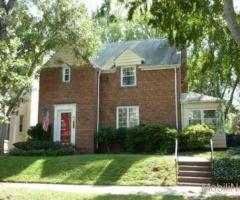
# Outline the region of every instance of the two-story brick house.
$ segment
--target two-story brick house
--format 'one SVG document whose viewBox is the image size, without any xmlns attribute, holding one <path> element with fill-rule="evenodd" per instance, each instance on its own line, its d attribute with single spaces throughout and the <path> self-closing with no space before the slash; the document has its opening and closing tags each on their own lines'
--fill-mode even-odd
<svg viewBox="0 0 240 200">
<path fill-rule="evenodd" d="M 184 81 L 185 74 L 186 56 L 185 51 L 179 52 L 175 48 L 170 46 L 166 39 L 148 39 L 150 40 L 121 42 L 107 44 L 103 46 L 95 59 L 89 64 L 85 64 L 76 58 L 71 48 L 67 47 L 62 49 L 54 55 L 52 59 L 45 65 L 41 72 L 40 78 L 39 111 L 39 121 L 41 121 L 41 111 L 45 109 L 49 109 L 50 122 L 53 126 L 53 140 L 65 143 L 73 143 L 80 152 L 94 152 L 95 146 L 96 130 L 100 127 L 132 127 L 142 123 L 163 123 L 171 125 L 177 128 L 181 128 L 191 123 L 215 123 L 216 119 L 216 111 L 219 105 L 217 98 L 207 96 L 194 93 L 187 93 L 187 87 Z M 225 145 L 224 137 L 216 140 L 216 144 Z"/>
</svg>

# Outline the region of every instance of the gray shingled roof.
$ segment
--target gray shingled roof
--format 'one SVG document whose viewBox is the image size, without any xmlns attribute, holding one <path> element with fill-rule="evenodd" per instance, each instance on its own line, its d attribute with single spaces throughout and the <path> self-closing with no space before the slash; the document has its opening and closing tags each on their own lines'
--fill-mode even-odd
<svg viewBox="0 0 240 200">
<path fill-rule="evenodd" d="M 206 95 L 193 92 L 190 92 L 186 93 L 182 93 L 181 96 L 181 101 L 182 103 L 193 102 L 216 102 L 221 101 L 221 99 L 216 97 Z"/>
<path fill-rule="evenodd" d="M 163 65 L 167 65 L 180 64 L 181 62 L 181 53 L 175 48 L 170 46 L 167 40 L 168 39 L 146 39 L 148 40 L 130 41 L 125 41 L 112 43 L 104 44 L 97 55 L 96 59 L 94 61 L 97 65 L 105 69 L 109 69 L 113 67 L 115 59 L 123 52 L 127 49 L 130 49 L 140 57 L 144 59 L 144 60 L 143 66 Z"/>
</svg>

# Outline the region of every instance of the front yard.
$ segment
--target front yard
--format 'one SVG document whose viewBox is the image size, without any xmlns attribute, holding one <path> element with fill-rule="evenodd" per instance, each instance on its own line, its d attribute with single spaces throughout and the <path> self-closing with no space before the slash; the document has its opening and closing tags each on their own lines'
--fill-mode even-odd
<svg viewBox="0 0 240 200">
<path fill-rule="evenodd" d="M 70 156 L 48 157 L 28 157 L 16 156 L 0 157 L 0 181 L 21 182 L 31 182 L 54 183 L 80 184 L 103 185 L 176 185 L 176 178 L 174 160 L 174 156 L 146 155 L 116 155 L 96 154 L 94 155 L 78 155 Z"/>
<path fill-rule="evenodd" d="M 62 192 L 54 191 L 37 190 L 15 189 L 0 189 L 0 199 L 3 200 L 40 200 L 46 199 L 63 200 L 69 199 L 74 200 L 128 200 L 197 200 L 201 199 L 206 200 L 235 200 L 239 198 L 237 197 L 222 197 L 218 196 L 214 197 L 205 197 L 207 198 L 202 197 L 198 197 L 196 198 L 183 196 L 163 195 L 157 195 L 153 196 L 147 195 L 98 195 L 94 194 L 90 195 L 84 195 L 77 193 Z"/>
</svg>

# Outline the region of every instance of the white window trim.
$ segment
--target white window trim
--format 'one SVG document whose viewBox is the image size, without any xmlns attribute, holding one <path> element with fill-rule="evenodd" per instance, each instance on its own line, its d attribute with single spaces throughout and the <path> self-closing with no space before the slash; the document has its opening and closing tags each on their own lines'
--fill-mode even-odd
<svg viewBox="0 0 240 200">
<path fill-rule="evenodd" d="M 69 83 L 71 79 L 71 68 L 68 66 L 64 66 L 62 69 L 62 82 L 67 83 Z M 65 70 L 68 69 L 69 69 L 69 80 L 65 80 Z"/>
<path fill-rule="evenodd" d="M 138 120 L 137 124 L 139 125 L 140 123 L 140 117 L 139 106 L 117 106 L 116 111 L 117 109 L 116 114 L 116 126 L 118 130 L 119 126 L 119 109 L 127 108 L 127 127 L 129 127 L 129 114 L 128 112 L 129 108 L 137 108 L 138 112 Z"/>
<path fill-rule="evenodd" d="M 137 85 L 137 71 L 136 66 L 122 66 L 121 69 L 121 75 L 120 79 L 121 83 L 121 87 L 133 87 Z M 134 72 L 135 80 L 134 84 L 130 85 L 123 85 L 123 69 L 125 69 L 126 68 L 134 68 Z"/>
<path fill-rule="evenodd" d="M 218 111 L 215 109 L 191 109 L 190 112 L 195 111 L 200 111 L 200 114 L 201 124 L 205 124 L 204 121 L 205 117 L 204 119 L 204 111 L 214 110 L 216 112 Z M 190 119 L 188 115 L 188 126 L 189 124 Z M 214 118 L 217 119 L 217 116 Z"/>
</svg>

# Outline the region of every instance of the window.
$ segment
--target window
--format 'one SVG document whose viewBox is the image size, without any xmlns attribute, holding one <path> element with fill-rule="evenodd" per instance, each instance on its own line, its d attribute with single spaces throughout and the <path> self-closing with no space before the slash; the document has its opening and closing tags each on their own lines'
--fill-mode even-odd
<svg viewBox="0 0 240 200">
<path fill-rule="evenodd" d="M 214 128 L 215 126 L 216 128 L 217 123 L 217 119 L 216 110 L 204 110 L 204 124 L 208 125 L 209 126 Z"/>
<path fill-rule="evenodd" d="M 217 117 L 216 110 L 193 110 L 189 112 L 189 123 L 190 125 L 199 124 L 205 124 L 211 127 L 215 128 L 217 123 Z"/>
<path fill-rule="evenodd" d="M 125 106 L 121 107 L 117 107 L 117 128 L 126 128 L 133 127 L 139 125 L 139 107 L 137 106 Z"/>
<path fill-rule="evenodd" d="M 71 74 L 70 69 L 69 67 L 63 67 L 63 69 L 62 78 L 63 82 L 70 82 L 70 72 Z"/>
<path fill-rule="evenodd" d="M 23 132 L 23 125 L 24 115 L 20 115 L 19 120 L 19 132 Z"/>
<path fill-rule="evenodd" d="M 201 124 L 201 111 L 199 110 L 192 110 L 189 114 L 189 124 L 192 125 L 197 124 Z"/>
<path fill-rule="evenodd" d="M 136 86 L 136 67 L 134 66 L 130 67 L 121 67 L 121 86 L 124 87 L 132 86 Z"/>
</svg>

